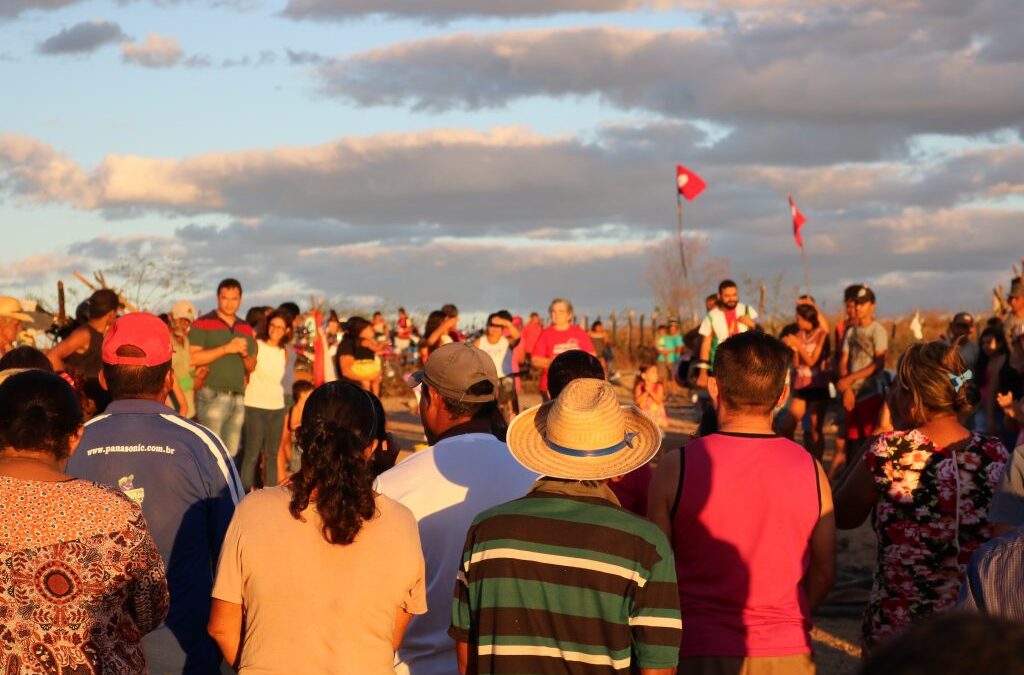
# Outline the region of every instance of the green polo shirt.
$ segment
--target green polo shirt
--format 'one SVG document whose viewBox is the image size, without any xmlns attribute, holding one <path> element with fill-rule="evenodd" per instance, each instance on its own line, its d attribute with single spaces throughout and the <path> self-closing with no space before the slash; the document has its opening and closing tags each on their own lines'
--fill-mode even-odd
<svg viewBox="0 0 1024 675">
<path fill-rule="evenodd" d="M 199 318 L 193 323 L 189 337 L 192 346 L 198 346 L 205 350 L 219 347 L 226 344 L 236 337 L 243 337 L 247 340 L 249 354 L 253 356 L 256 352 L 254 332 L 249 324 L 237 318 L 233 324 L 229 326 L 214 311 Z M 204 386 L 214 390 L 243 394 L 245 389 L 245 369 L 242 357 L 237 354 L 227 354 L 208 364 L 209 373 Z"/>
</svg>

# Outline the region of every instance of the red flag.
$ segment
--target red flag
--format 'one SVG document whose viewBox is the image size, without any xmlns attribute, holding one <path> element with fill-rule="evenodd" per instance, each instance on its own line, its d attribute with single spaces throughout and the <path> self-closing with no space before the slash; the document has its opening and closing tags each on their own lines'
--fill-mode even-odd
<svg viewBox="0 0 1024 675">
<path fill-rule="evenodd" d="M 700 176 L 681 165 L 677 165 L 677 188 L 679 193 L 688 200 L 692 200 L 698 196 L 706 187 L 706 183 Z"/>
<path fill-rule="evenodd" d="M 796 243 L 798 247 L 803 248 L 803 243 L 801 229 L 806 221 L 806 217 L 799 211 L 791 194 L 789 196 L 789 200 L 793 221 L 793 232 Z"/>
</svg>

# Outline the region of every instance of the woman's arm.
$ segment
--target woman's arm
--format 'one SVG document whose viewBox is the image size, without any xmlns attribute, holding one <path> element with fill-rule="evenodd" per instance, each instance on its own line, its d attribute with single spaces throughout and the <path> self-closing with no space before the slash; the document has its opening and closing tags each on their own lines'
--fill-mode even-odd
<svg viewBox="0 0 1024 675">
<path fill-rule="evenodd" d="M 797 358 L 805 365 L 810 367 L 816 365 L 820 359 L 827 337 L 827 333 L 823 332 L 819 335 L 813 351 L 809 356 L 803 349 L 795 350 Z M 802 364 L 797 363 L 798 366 Z"/>
<path fill-rule="evenodd" d="M 241 651 L 242 636 L 244 625 L 244 615 L 242 605 L 228 602 L 215 598 L 212 601 L 208 628 L 208 632 L 217 644 L 227 663 L 237 670 Z"/>
<path fill-rule="evenodd" d="M 82 327 L 74 330 L 67 338 L 56 345 L 47 352 L 47 356 L 55 372 L 60 372 L 66 370 L 64 359 L 72 354 L 89 346 L 90 342 L 90 333 L 86 328 Z"/>
<path fill-rule="evenodd" d="M 403 610 L 399 610 L 397 614 L 393 634 L 393 649 L 397 651 L 401 644 L 407 627 L 413 615 Z"/>
</svg>

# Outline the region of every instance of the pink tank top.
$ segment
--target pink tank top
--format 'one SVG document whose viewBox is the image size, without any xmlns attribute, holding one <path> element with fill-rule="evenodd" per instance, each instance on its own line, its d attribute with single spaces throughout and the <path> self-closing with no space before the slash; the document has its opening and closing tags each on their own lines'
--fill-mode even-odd
<svg viewBox="0 0 1024 675">
<path fill-rule="evenodd" d="M 809 539 L 821 513 L 818 477 L 813 458 L 799 445 L 782 437 L 718 433 L 693 441 L 683 449 L 683 479 L 673 521 L 673 540 L 684 629 L 680 655 L 749 657 L 797 655 L 811 652 L 809 606 L 801 583 L 809 567 Z"/>
</svg>

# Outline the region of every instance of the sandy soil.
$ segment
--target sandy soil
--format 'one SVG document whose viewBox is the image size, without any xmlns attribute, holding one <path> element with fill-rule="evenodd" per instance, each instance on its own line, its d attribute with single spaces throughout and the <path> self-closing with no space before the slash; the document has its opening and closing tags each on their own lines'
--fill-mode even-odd
<svg viewBox="0 0 1024 675">
<path fill-rule="evenodd" d="M 814 617 L 813 640 L 820 675 L 852 675 L 858 671 L 860 660 L 859 636 L 860 632 L 860 614 L 866 602 L 875 552 L 875 538 L 868 524 L 855 530 L 839 532 L 837 545 L 838 569 L 837 582 L 822 608 Z M 424 443 L 420 421 L 414 409 L 413 397 L 388 396 L 384 399 L 390 429 L 404 449 L 399 461 Z M 678 448 L 687 442 L 695 427 L 692 408 L 687 399 L 670 399 L 668 409 L 670 420 L 663 449 Z M 523 409 L 541 402 L 531 382 L 526 384 L 520 399 Z M 615 386 L 622 402 L 631 402 L 631 378 L 626 377 Z M 831 459 L 834 428 L 827 427 L 826 467 Z"/>
</svg>

